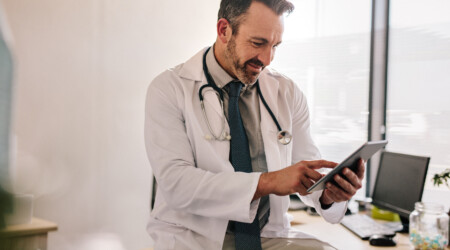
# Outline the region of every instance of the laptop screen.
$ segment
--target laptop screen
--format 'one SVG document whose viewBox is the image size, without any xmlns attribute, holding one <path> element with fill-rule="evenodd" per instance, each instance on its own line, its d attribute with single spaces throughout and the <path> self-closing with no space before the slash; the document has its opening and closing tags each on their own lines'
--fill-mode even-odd
<svg viewBox="0 0 450 250">
<path fill-rule="evenodd" d="M 430 158 L 396 153 L 384 151 L 381 156 L 380 165 L 377 176 L 372 197 L 372 203 L 378 207 L 398 213 L 403 217 L 408 217 L 410 213 L 414 210 L 415 202 L 421 201 L 426 175 Z"/>
</svg>

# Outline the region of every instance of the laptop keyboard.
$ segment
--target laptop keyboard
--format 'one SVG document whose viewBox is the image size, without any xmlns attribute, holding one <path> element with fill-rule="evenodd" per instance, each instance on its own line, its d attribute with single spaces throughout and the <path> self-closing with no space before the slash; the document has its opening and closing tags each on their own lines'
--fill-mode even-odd
<svg viewBox="0 0 450 250">
<path fill-rule="evenodd" d="M 366 215 L 362 214 L 354 214 L 345 216 L 341 222 L 341 224 L 351 231 L 363 240 L 367 240 L 371 236 L 377 234 L 391 236 L 395 236 L 395 232 L 392 228 L 377 222 L 370 217 Z"/>
</svg>

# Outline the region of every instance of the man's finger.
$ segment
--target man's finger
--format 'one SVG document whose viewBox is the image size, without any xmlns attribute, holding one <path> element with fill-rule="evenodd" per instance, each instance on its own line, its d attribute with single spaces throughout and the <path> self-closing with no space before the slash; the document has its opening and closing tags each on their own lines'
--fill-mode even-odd
<svg viewBox="0 0 450 250">
<path fill-rule="evenodd" d="M 340 188 L 335 185 L 331 184 L 332 183 L 327 183 L 327 189 L 331 192 L 333 197 L 335 197 L 334 200 L 338 202 L 341 201 L 345 201 L 350 199 L 351 197 L 352 196 Z"/>
<path fill-rule="evenodd" d="M 361 180 L 358 175 L 351 170 L 347 168 L 344 168 L 342 171 L 342 173 L 350 184 L 357 189 L 361 188 Z"/>
<path fill-rule="evenodd" d="M 338 174 L 334 176 L 334 179 L 337 184 L 338 184 L 340 189 L 346 193 L 350 194 L 354 194 L 356 192 L 355 188 L 351 183 L 341 176 L 341 175 Z M 352 172 L 351 174 L 353 174 Z"/>
<path fill-rule="evenodd" d="M 356 174 L 361 181 L 364 177 L 365 171 L 365 162 L 361 159 L 360 159 L 357 169 Z"/>
<path fill-rule="evenodd" d="M 344 200 L 343 199 L 342 197 L 337 197 L 337 195 L 330 189 L 332 188 L 328 188 L 324 190 L 324 194 L 328 196 L 329 198 L 335 202 L 339 202 Z"/>
<path fill-rule="evenodd" d="M 333 168 L 337 166 L 339 164 L 334 162 L 323 160 L 317 160 L 315 161 L 304 161 L 304 162 L 308 167 L 312 169 L 327 168 Z"/>
<path fill-rule="evenodd" d="M 343 199 L 342 197 L 338 197 L 338 194 L 334 192 L 336 187 L 332 185 L 327 185 L 327 189 L 324 190 L 325 196 L 326 194 L 329 198 L 335 202 L 339 202 L 344 200 Z"/>
<path fill-rule="evenodd" d="M 304 186 L 306 190 L 313 185 L 313 182 L 309 179 L 305 177 L 302 177 L 304 178 L 300 178 L 302 179 L 300 180 L 303 185 Z"/>
<path fill-rule="evenodd" d="M 317 181 L 322 178 L 322 174 L 312 169 L 308 168 L 306 168 L 305 171 L 305 175 L 311 179 L 315 181 Z"/>
</svg>

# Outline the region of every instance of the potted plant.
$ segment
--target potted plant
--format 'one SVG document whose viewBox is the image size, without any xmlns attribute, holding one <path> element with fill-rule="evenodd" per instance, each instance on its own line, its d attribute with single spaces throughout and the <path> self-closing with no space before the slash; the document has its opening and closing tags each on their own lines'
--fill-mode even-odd
<svg viewBox="0 0 450 250">
<path fill-rule="evenodd" d="M 449 188 L 450 188 L 449 184 L 450 174 L 450 169 L 446 169 L 446 170 L 439 174 L 435 174 L 433 178 L 434 185 L 439 186 L 442 184 L 444 184 Z"/>
</svg>

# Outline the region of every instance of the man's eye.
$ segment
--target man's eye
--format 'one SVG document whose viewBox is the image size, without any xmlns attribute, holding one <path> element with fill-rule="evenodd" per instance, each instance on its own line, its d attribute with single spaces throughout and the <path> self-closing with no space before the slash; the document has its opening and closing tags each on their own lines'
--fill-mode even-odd
<svg viewBox="0 0 450 250">
<path fill-rule="evenodd" d="M 257 42 L 252 42 L 254 46 L 259 47 L 263 45 L 263 43 Z"/>
</svg>

